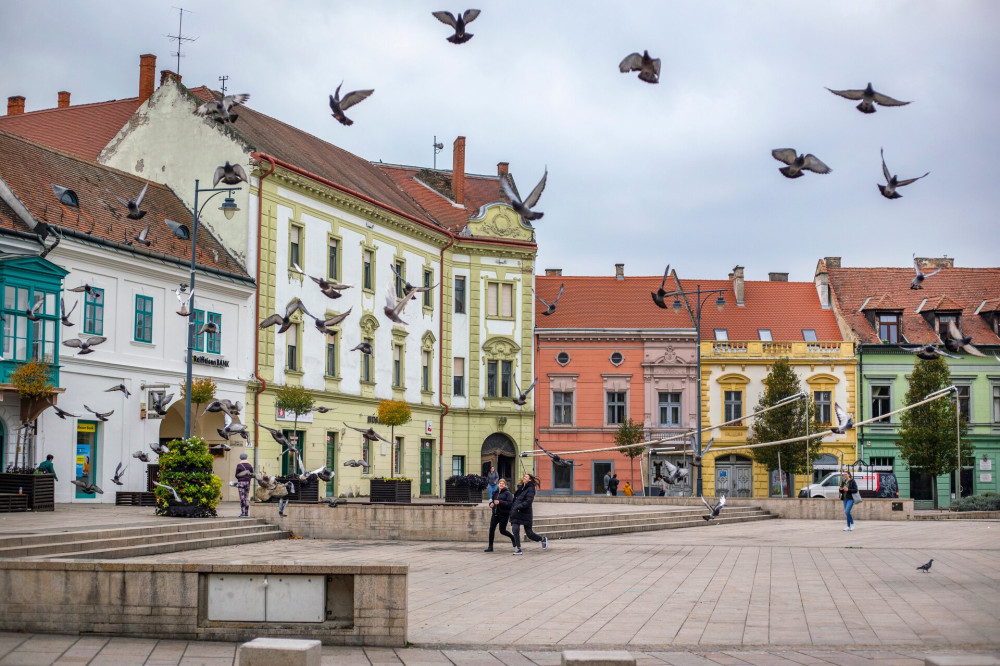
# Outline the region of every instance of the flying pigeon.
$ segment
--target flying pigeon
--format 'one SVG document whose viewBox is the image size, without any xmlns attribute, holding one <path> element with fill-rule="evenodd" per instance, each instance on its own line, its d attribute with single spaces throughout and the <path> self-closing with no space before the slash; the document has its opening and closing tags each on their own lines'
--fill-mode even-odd
<svg viewBox="0 0 1000 666">
<path fill-rule="evenodd" d="M 103 413 L 98 412 L 90 408 L 85 403 L 84 406 L 85 410 L 94 414 L 100 421 L 104 422 L 108 421 L 109 417 L 114 413 L 114 410 L 110 410 L 109 412 Z"/>
<path fill-rule="evenodd" d="M 46 401 L 52 406 L 55 411 L 56 415 L 61 419 L 66 419 L 66 417 L 78 418 L 80 415 L 70 413 L 60 408 L 54 403 L 49 399 Z"/>
<path fill-rule="evenodd" d="M 854 421 L 853 414 L 848 414 L 840 405 L 835 403 L 834 408 L 838 426 L 831 428 L 831 432 L 835 434 L 844 434 L 854 426 Z"/>
<path fill-rule="evenodd" d="M 352 285 L 342 284 L 313 276 L 309 276 L 319 287 L 322 293 L 329 298 L 334 299 L 339 298 L 343 295 L 340 292 L 345 289 L 352 288 Z"/>
<path fill-rule="evenodd" d="M 121 461 L 117 465 L 115 472 L 111 480 L 115 484 L 121 486 L 125 484 L 121 480 L 127 465 L 123 468 Z"/>
<path fill-rule="evenodd" d="M 158 415 L 163 416 L 167 415 L 167 406 L 173 398 L 173 394 L 153 393 L 152 408 Z"/>
<path fill-rule="evenodd" d="M 546 311 L 539 313 L 544 316 L 548 316 L 554 313 L 558 302 L 563 294 L 564 288 L 564 284 L 561 284 L 559 291 L 555 299 L 550 303 L 547 302 L 535 293 L 535 298 L 546 307 Z"/>
<path fill-rule="evenodd" d="M 927 278 L 935 275 L 943 269 L 938 267 L 935 271 L 928 273 L 922 273 L 915 257 L 915 252 L 913 255 L 913 260 L 915 272 L 915 276 L 911 283 L 910 287 L 912 290 L 923 289 L 923 281 Z"/>
<path fill-rule="evenodd" d="M 345 426 L 362 434 L 364 439 L 368 441 L 376 441 L 380 440 L 387 443 L 393 443 L 375 432 L 373 428 L 363 429 L 350 426 L 344 422 Z"/>
<path fill-rule="evenodd" d="M 96 493 L 100 494 L 104 494 L 104 491 L 94 483 L 81 481 L 77 479 L 75 479 L 70 482 L 80 488 L 83 493 L 91 495 Z"/>
<path fill-rule="evenodd" d="M 246 425 L 235 423 L 232 417 L 227 413 L 223 413 L 224 425 L 223 429 L 217 429 L 217 432 L 228 442 L 230 434 L 236 434 L 246 440 L 248 440 L 248 434 L 246 429 Z"/>
<path fill-rule="evenodd" d="M 668 263 L 660 286 L 656 292 L 651 292 L 652 299 L 657 306 L 663 309 L 667 309 L 668 307 L 665 301 L 666 296 L 670 294 L 664 288 L 670 272 L 670 266 Z"/>
<path fill-rule="evenodd" d="M 343 466 L 350 467 L 361 467 L 367 470 L 369 467 L 369 462 L 362 460 L 355 460 L 346 460 L 343 462 Z"/>
<path fill-rule="evenodd" d="M 929 572 L 932 566 L 933 561 L 934 561 L 932 557 L 926 564 L 916 567 L 917 570 L 921 570 L 925 573 Z"/>
<path fill-rule="evenodd" d="M 184 503 L 180 497 L 174 488 L 168 485 L 157 482 L 153 482 L 154 486 L 165 488 L 171 491 L 176 502 L 179 503 Z"/>
<path fill-rule="evenodd" d="M 145 451 L 137 451 L 132 454 L 132 457 L 137 459 L 145 463 L 149 463 L 150 459 L 148 455 Z"/>
<path fill-rule="evenodd" d="M 721 510 L 725 505 L 726 497 L 722 495 L 714 508 L 702 496 L 701 498 L 703 502 L 710 511 L 710 515 L 706 516 L 702 516 L 705 521 L 709 521 L 719 516 Z"/>
<path fill-rule="evenodd" d="M 165 444 L 157 443 L 150 443 L 149 448 L 158 456 L 169 453 L 170 449 Z"/>
<path fill-rule="evenodd" d="M 327 330 L 327 327 L 335 326 L 345 320 L 351 312 L 352 308 L 347 311 L 339 315 L 337 315 L 324 319 L 309 314 L 314 320 L 315 326 L 318 331 L 325 334 L 330 334 L 335 332 Z"/>
<path fill-rule="evenodd" d="M 276 442 L 283 447 L 292 447 L 286 436 L 281 431 L 267 427 L 254 420 L 255 425 L 268 431 L 274 440 Z"/>
<path fill-rule="evenodd" d="M 281 325 L 276 333 L 284 333 L 292 324 L 291 318 L 297 311 L 301 311 L 305 314 L 312 316 L 306 309 L 301 300 L 297 298 L 286 306 L 284 315 L 278 314 L 274 314 L 264 319 L 259 325 L 260 330 L 276 325 Z"/>
<path fill-rule="evenodd" d="M 890 199 L 897 199 L 903 196 L 896 192 L 896 188 L 908 185 L 930 174 L 928 172 L 919 177 L 899 181 L 897 175 L 890 175 L 884 160 L 884 149 L 879 149 L 882 156 L 882 170 L 887 183 L 886 185 L 878 184 L 878 188 L 884 197 Z"/>
<path fill-rule="evenodd" d="M 300 476 L 300 481 L 305 481 L 314 474 L 323 482 L 328 482 L 332 480 L 335 474 L 335 473 L 324 465 L 317 469 L 307 472 Z"/>
<path fill-rule="evenodd" d="M 664 466 L 666 467 L 667 473 L 665 476 L 661 474 L 662 477 L 668 484 L 673 485 L 685 478 L 689 475 L 690 470 L 686 468 L 677 466 L 673 464 L 668 460 L 664 460 Z"/>
<path fill-rule="evenodd" d="M 537 203 L 544 189 L 547 179 L 547 166 L 546 168 L 543 177 L 523 202 L 515 191 L 510 181 L 510 175 L 500 179 L 500 184 L 504 193 L 510 201 L 512 207 L 518 214 L 527 226 L 532 226 L 530 221 L 541 219 L 544 214 L 540 212 L 533 211 L 532 209 Z"/>
<path fill-rule="evenodd" d="M 194 113 L 201 116 L 215 115 L 218 122 L 234 122 L 239 118 L 235 108 L 249 99 L 250 94 L 235 94 L 223 97 L 222 100 L 214 100 L 206 102 L 196 108 Z"/>
<path fill-rule="evenodd" d="M 67 313 L 65 306 L 65 299 L 60 301 L 61 311 L 61 316 L 62 322 L 64 326 L 75 326 L 70 320 L 69 322 L 69 317 L 73 312 L 78 304 L 78 301 L 73 303 L 73 305 Z"/>
<path fill-rule="evenodd" d="M 948 334 L 944 342 L 945 347 L 948 351 L 957 353 L 960 349 L 971 355 L 985 358 L 985 354 L 979 351 L 976 347 L 971 344 L 972 340 L 972 336 L 964 336 L 958 328 L 954 321 L 948 322 Z"/>
<path fill-rule="evenodd" d="M 842 90 L 840 91 L 827 88 L 833 94 L 852 100 L 861 100 L 856 108 L 863 113 L 870 114 L 876 112 L 873 102 L 883 106 L 899 106 L 906 105 L 910 103 L 897 100 L 877 92 L 872 87 L 870 81 L 864 90 Z"/>
<path fill-rule="evenodd" d="M 125 395 L 126 399 L 131 396 L 131 392 L 127 389 L 123 383 L 119 384 L 104 391 L 109 392 L 120 391 Z"/>
<path fill-rule="evenodd" d="M 430 291 L 438 286 L 436 284 L 431 286 L 419 287 L 415 286 L 410 283 L 396 270 L 395 266 L 390 264 L 390 268 L 392 272 L 403 284 L 403 298 L 411 297 L 416 298 L 413 294 Z"/>
<path fill-rule="evenodd" d="M 76 348 L 80 349 L 77 355 L 83 355 L 93 353 L 95 350 L 91 348 L 106 341 L 107 338 L 103 336 L 90 336 L 85 340 L 81 340 L 78 338 L 73 338 L 63 341 L 64 345 L 72 348 Z"/>
<path fill-rule="evenodd" d="M 231 446 L 224 442 L 219 442 L 208 446 L 209 452 L 231 451 Z"/>
<path fill-rule="evenodd" d="M 642 55 L 636 52 L 630 54 L 623 59 L 619 65 L 620 72 L 625 73 L 636 71 L 640 71 L 638 78 L 643 81 L 652 84 L 658 83 L 661 65 L 661 60 L 658 58 L 653 59 L 645 49 Z"/>
<path fill-rule="evenodd" d="M 537 439 L 535 439 L 535 446 L 546 454 L 556 465 L 564 467 L 570 467 L 574 465 L 573 461 L 564 458 L 558 455 L 548 451 L 542 447 Z M 528 452 L 523 452 L 521 457 L 526 457 Z"/>
<path fill-rule="evenodd" d="M 395 289 L 393 283 L 388 282 L 385 296 L 386 304 L 383 310 L 384 314 L 393 322 L 405 325 L 408 323 L 399 317 L 410 299 L 407 295 L 397 301 L 395 294 Z"/>
<path fill-rule="evenodd" d="M 375 91 L 373 89 L 353 91 L 346 94 L 342 100 L 340 97 L 340 92 L 343 82 L 338 86 L 334 94 L 329 96 L 329 103 L 333 117 L 345 126 L 349 126 L 353 124 L 352 120 L 346 117 L 344 111 L 367 98 Z"/>
<path fill-rule="evenodd" d="M 189 317 L 194 313 L 190 308 L 191 301 L 195 292 L 195 289 L 187 290 L 187 285 L 182 284 L 175 292 L 176 297 L 180 304 L 180 308 L 177 312 L 178 315 L 185 317 Z"/>
<path fill-rule="evenodd" d="M 335 411 L 335 407 L 318 406 L 314 408 L 314 411 L 324 414 L 331 411 Z"/>
<path fill-rule="evenodd" d="M 134 200 L 127 200 L 115 194 L 108 192 L 116 199 L 127 208 L 128 212 L 127 217 L 133 220 L 138 220 L 142 218 L 146 215 L 146 211 L 141 210 L 141 205 L 150 183 L 147 181 L 140 193 Z"/>
<path fill-rule="evenodd" d="M 790 148 L 772 149 L 772 155 L 775 159 L 788 165 L 789 166 L 779 168 L 779 171 L 788 178 L 797 178 L 803 175 L 803 170 L 808 170 L 820 174 L 829 174 L 832 170 L 827 165 L 811 154 L 797 155 L 795 150 Z"/>
<path fill-rule="evenodd" d="M 93 286 L 85 283 L 85 284 L 78 287 L 69 288 L 68 291 L 79 293 L 85 293 L 96 300 L 102 299 L 103 293 Z"/>
<path fill-rule="evenodd" d="M 214 400 L 208 404 L 203 412 L 202 416 L 210 412 L 214 413 L 221 412 L 233 417 L 238 416 L 244 405 L 239 401 L 233 402 L 228 399 L 222 399 L 220 400 Z"/>
<path fill-rule="evenodd" d="M 956 359 L 960 357 L 945 352 L 933 345 L 929 344 L 923 346 L 913 347 L 902 347 L 903 351 L 916 354 L 918 358 L 925 360 L 934 360 L 939 357 L 944 356 Z"/>
<path fill-rule="evenodd" d="M 45 302 L 44 298 L 39 298 L 33 307 L 27 308 L 25 312 L 27 318 L 32 321 L 39 321 L 40 319 L 37 313 L 41 312 L 44 306 Z"/>
<path fill-rule="evenodd" d="M 516 379 L 514 379 L 514 384 L 518 394 L 518 395 L 512 399 L 515 405 L 522 406 L 526 404 L 528 394 L 531 393 L 537 383 L 537 377 L 526 391 L 521 392 L 517 384 Z"/>
<path fill-rule="evenodd" d="M 196 335 L 200 336 L 201 335 L 207 333 L 212 334 L 216 334 L 220 331 L 217 322 L 210 321 L 205 323 L 197 330 Z"/>
<path fill-rule="evenodd" d="M 248 182 L 247 174 L 240 164 L 233 165 L 227 160 L 224 166 L 217 167 L 214 174 L 213 181 L 213 187 L 216 187 L 220 181 L 228 185 L 235 185 L 241 182 Z"/>
<path fill-rule="evenodd" d="M 367 341 L 364 341 L 349 351 L 359 351 L 365 355 L 373 355 L 373 348 L 371 344 Z"/>
<path fill-rule="evenodd" d="M 431 14 L 441 22 L 454 28 L 454 34 L 448 37 L 447 41 L 457 45 L 462 44 L 470 40 L 474 35 L 471 33 L 466 32 L 466 26 L 477 18 L 480 13 L 480 9 L 469 9 L 464 12 L 457 15 L 453 15 L 447 11 L 436 11 Z"/>
<path fill-rule="evenodd" d="M 151 241 L 147 239 L 150 231 L 150 225 L 146 225 L 137 235 L 133 236 L 133 240 L 147 247 L 151 246 Z"/>
</svg>

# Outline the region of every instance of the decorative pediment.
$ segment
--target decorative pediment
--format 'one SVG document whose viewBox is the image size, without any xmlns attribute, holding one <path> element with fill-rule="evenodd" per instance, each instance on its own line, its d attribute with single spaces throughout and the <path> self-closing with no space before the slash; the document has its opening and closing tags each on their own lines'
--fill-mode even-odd
<svg viewBox="0 0 1000 666">
<path fill-rule="evenodd" d="M 889 294 L 882 294 L 881 296 L 871 297 L 865 301 L 860 310 L 864 312 L 873 311 L 902 311 L 903 307 Z"/>
<path fill-rule="evenodd" d="M 375 317 L 370 313 L 364 313 L 360 320 L 360 327 L 364 338 L 374 338 L 375 331 L 379 328 L 379 323 L 376 317 Z"/>
<path fill-rule="evenodd" d="M 470 235 L 474 237 L 492 237 L 517 240 L 532 241 L 534 237 L 534 232 L 533 228 L 523 223 L 520 217 L 509 205 L 499 202 L 494 202 L 481 207 L 476 215 L 468 220 L 467 227 Z"/>
<path fill-rule="evenodd" d="M 422 337 L 422 350 L 427 351 L 433 351 L 434 345 L 436 341 L 436 338 L 432 332 L 427 330 Z"/>
<path fill-rule="evenodd" d="M 520 352 L 520 348 L 511 338 L 497 337 L 492 337 L 481 346 L 484 353 L 484 360 L 501 360 L 514 361 Z"/>
</svg>

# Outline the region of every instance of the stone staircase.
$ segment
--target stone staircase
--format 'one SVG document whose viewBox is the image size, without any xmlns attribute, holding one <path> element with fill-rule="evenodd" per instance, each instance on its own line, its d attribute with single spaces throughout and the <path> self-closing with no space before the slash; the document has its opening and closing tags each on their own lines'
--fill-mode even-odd
<svg viewBox="0 0 1000 666">
<path fill-rule="evenodd" d="M 563 539 L 693 527 L 767 520 L 776 517 L 758 507 L 741 507 L 724 507 L 719 517 L 711 521 L 706 521 L 702 518 L 709 513 L 703 508 L 686 508 L 682 507 L 636 512 L 627 512 L 540 517 L 536 517 L 533 522 L 533 530 L 552 539 Z"/>
<path fill-rule="evenodd" d="M 39 559 L 69 558 L 74 559 L 117 559 L 215 547 L 237 545 L 288 538 L 290 533 L 259 519 L 194 519 L 183 522 L 157 522 L 118 526 L 106 526 L 58 532 L 0 536 L 0 558 Z"/>
</svg>

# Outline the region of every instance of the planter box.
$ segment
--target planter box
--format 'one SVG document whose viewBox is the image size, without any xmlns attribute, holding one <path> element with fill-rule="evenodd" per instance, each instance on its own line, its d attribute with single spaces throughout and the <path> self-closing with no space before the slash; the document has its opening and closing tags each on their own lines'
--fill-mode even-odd
<svg viewBox="0 0 1000 666">
<path fill-rule="evenodd" d="M 482 499 L 483 491 L 479 490 L 474 490 L 467 485 L 459 485 L 454 482 L 445 481 L 445 503 L 473 503 L 478 504 Z"/>
<path fill-rule="evenodd" d="M 391 481 L 376 479 L 370 480 L 370 503 L 411 503 L 412 496 L 411 491 L 412 481 Z"/>
<path fill-rule="evenodd" d="M 319 503 L 319 488 L 318 477 L 305 482 L 300 481 L 297 477 L 277 477 L 278 483 L 286 483 L 290 481 L 295 486 L 295 492 L 288 494 L 285 498 L 291 503 Z M 267 501 L 275 503 L 279 501 L 279 497 L 270 497 Z"/>
<path fill-rule="evenodd" d="M 0 494 L 18 494 L 18 489 L 21 488 L 24 496 L 26 496 L 29 509 L 35 511 L 54 511 L 54 487 L 55 481 L 54 476 L 47 474 L 14 474 L 2 473 L 0 477 Z"/>
</svg>

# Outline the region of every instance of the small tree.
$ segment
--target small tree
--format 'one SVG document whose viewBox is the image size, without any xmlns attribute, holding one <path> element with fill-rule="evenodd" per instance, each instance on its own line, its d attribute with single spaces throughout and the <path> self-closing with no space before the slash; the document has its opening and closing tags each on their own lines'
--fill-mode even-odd
<svg viewBox="0 0 1000 666">
<path fill-rule="evenodd" d="M 788 439 L 806 435 L 808 422 L 812 419 L 813 411 L 811 400 L 796 400 L 756 417 L 753 422 L 752 431 L 746 440 L 752 444 Z M 755 461 L 768 469 L 770 482 L 770 471 L 778 469 L 780 455 L 780 469 L 790 475 L 807 473 L 809 460 L 815 460 L 820 454 L 818 446 L 807 448 L 804 440 L 773 446 L 752 449 L 752 455 Z M 765 390 L 754 411 L 759 411 L 773 406 L 781 400 L 801 392 L 800 382 L 786 358 L 777 360 L 764 381 Z"/>
<path fill-rule="evenodd" d="M 217 385 L 213 379 L 208 377 L 202 378 L 192 378 L 192 385 L 191 401 L 195 406 L 191 417 L 195 426 L 192 430 L 197 431 L 202 404 L 210 402 L 214 399 Z M 181 382 L 180 387 L 181 397 L 186 398 L 187 387 L 185 382 Z"/>
<path fill-rule="evenodd" d="M 961 446 L 956 440 L 959 432 L 956 427 L 956 409 L 953 400 L 939 399 L 904 412 L 900 416 L 897 447 L 910 468 L 933 476 L 932 487 L 934 507 L 938 507 L 937 476 L 957 472 L 958 461 L 956 457 L 960 448 L 962 458 L 974 455 L 972 444 L 966 439 L 968 426 L 964 419 L 959 423 Z M 908 406 L 922 400 L 931 393 L 951 385 L 949 368 L 943 358 L 939 357 L 932 361 L 916 359 L 905 400 Z"/>
<path fill-rule="evenodd" d="M 634 459 L 642 455 L 645 450 L 645 446 L 631 446 L 644 441 L 644 431 L 643 424 L 626 417 L 625 421 L 621 423 L 614 436 L 615 446 L 624 447 L 628 447 L 620 449 L 621 453 L 630 459 L 630 470 L 631 484 L 635 489 L 634 472 Z"/>
<path fill-rule="evenodd" d="M 314 408 L 315 400 L 309 392 L 301 386 L 289 385 L 284 385 L 276 391 L 276 406 L 280 409 L 294 413 L 294 420 L 293 431 L 297 432 L 297 420 L 300 415 L 308 414 Z M 303 456 L 302 464 L 304 465 L 304 442 L 302 442 L 301 452 Z"/>
<path fill-rule="evenodd" d="M 30 452 L 25 444 L 25 440 L 28 430 L 24 425 L 33 421 L 42 410 L 38 404 L 52 397 L 56 391 L 51 379 L 51 369 L 48 364 L 37 360 L 33 360 L 25 363 L 10 373 L 7 381 L 16 388 L 22 405 L 21 414 L 22 427 L 18 431 L 17 449 L 22 452 L 22 467 L 28 467 L 28 460 L 34 461 L 34 451 Z"/>
<path fill-rule="evenodd" d="M 156 514 L 187 517 L 216 517 L 216 509 L 221 497 L 221 480 L 213 472 L 213 457 L 208 450 L 207 443 L 200 437 L 194 436 L 186 440 L 182 439 L 171 441 L 167 446 L 169 451 L 159 456 L 160 474 L 160 482 L 176 491 L 182 502 L 178 503 L 170 489 L 161 487 L 155 489 L 157 504 Z"/>
<path fill-rule="evenodd" d="M 384 400 L 379 403 L 377 410 L 378 419 L 382 424 L 390 425 L 391 431 L 390 439 L 395 447 L 394 427 L 398 425 L 402 425 L 408 422 L 412 416 L 412 412 L 407 402 L 401 401 Z"/>
</svg>

